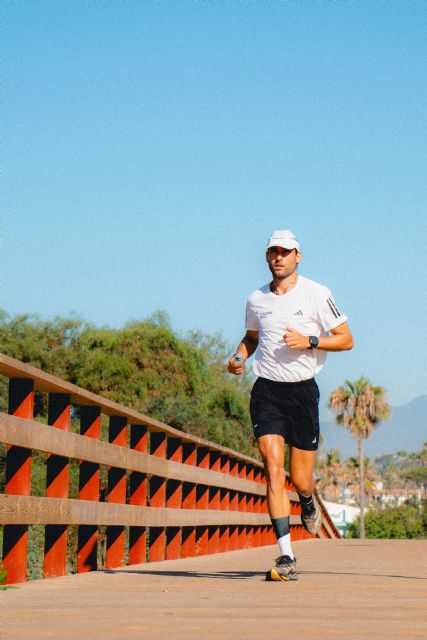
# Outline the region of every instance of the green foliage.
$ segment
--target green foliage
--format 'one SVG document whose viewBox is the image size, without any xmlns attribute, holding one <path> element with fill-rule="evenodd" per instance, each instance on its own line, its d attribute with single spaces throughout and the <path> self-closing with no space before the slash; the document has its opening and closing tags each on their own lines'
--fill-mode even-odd
<svg viewBox="0 0 427 640">
<path fill-rule="evenodd" d="M 27 563 L 27 580 L 43 579 L 43 566 L 44 552 L 43 554 L 45 535 L 45 529 L 44 525 L 30 525 L 28 528 L 28 540 Z"/>
<path fill-rule="evenodd" d="M 375 428 L 383 421 L 389 417 L 391 409 L 386 400 L 384 387 L 379 386 L 375 386 L 366 378 L 363 376 L 353 382 L 346 380 L 344 385 L 339 387 L 333 391 L 329 399 L 329 407 L 335 414 L 337 424 L 342 425 L 345 429 L 350 431 L 351 435 L 357 439 L 366 438 L 370 436 Z"/>
<path fill-rule="evenodd" d="M 42 320 L 36 316 L 23 315 L 12 317 L 0 311 L 0 352 L 40 368 L 88 390 L 125 405 L 186 432 L 208 439 L 250 455 L 257 455 L 253 440 L 248 407 L 249 383 L 246 379 L 240 384 L 226 373 L 225 362 L 231 350 L 219 336 L 208 336 L 199 332 L 190 333 L 186 338 L 180 338 L 173 331 L 165 314 L 158 312 L 146 320 L 129 322 L 123 328 L 95 327 L 80 320 L 57 317 L 52 320 Z M 36 395 L 35 415 L 45 416 L 47 411 L 45 395 Z M 7 387 L 4 378 L 0 385 L 0 403 L 2 410 L 6 409 Z"/>
<path fill-rule="evenodd" d="M 5 590 L 17 588 L 16 586 L 12 585 L 5 585 L 3 584 L 7 576 L 8 570 L 0 566 L 0 591 L 5 591 Z"/>
<path fill-rule="evenodd" d="M 407 470 L 404 474 L 405 477 L 410 480 L 413 480 L 416 484 L 423 485 L 427 484 L 427 467 L 414 467 Z"/>
<path fill-rule="evenodd" d="M 390 454 L 379 457 L 375 459 L 375 468 L 381 475 L 385 488 L 414 488 L 419 487 L 425 490 L 427 486 L 427 444 L 425 443 L 422 450 L 415 452 L 400 451 L 395 454 Z"/>
<path fill-rule="evenodd" d="M 398 507 L 389 507 L 381 508 L 377 506 L 366 512 L 365 517 L 365 532 L 367 538 L 427 538 L 427 500 L 424 500 L 421 506 L 408 504 L 402 505 Z M 348 537 L 356 538 L 359 537 L 359 518 L 349 526 Z"/>
</svg>

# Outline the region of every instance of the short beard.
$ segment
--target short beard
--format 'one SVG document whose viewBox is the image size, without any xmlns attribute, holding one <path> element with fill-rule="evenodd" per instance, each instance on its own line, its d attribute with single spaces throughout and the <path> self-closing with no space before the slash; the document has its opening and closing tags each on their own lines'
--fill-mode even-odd
<svg viewBox="0 0 427 640">
<path fill-rule="evenodd" d="M 287 273 L 279 274 L 281 275 L 276 274 L 273 267 L 269 265 L 268 264 L 271 274 L 272 274 L 274 279 L 279 280 L 281 280 L 286 279 L 290 275 L 292 274 Z"/>
</svg>

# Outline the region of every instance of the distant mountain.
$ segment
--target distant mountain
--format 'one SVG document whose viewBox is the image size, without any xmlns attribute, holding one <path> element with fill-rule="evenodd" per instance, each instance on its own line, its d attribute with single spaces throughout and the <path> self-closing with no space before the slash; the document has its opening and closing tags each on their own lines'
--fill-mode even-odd
<svg viewBox="0 0 427 640">
<path fill-rule="evenodd" d="M 409 452 L 419 451 L 427 439 L 427 395 L 422 395 L 406 404 L 393 409 L 390 419 L 380 424 L 374 432 L 373 436 L 365 441 L 365 449 L 367 457 L 374 458 L 386 454 L 391 454 L 403 449 Z M 343 458 L 357 455 L 357 442 L 340 426 L 336 426 L 333 421 L 333 415 L 330 420 L 321 422 L 320 427 L 324 441 L 322 447 L 325 450 L 336 448 L 340 450 Z"/>
</svg>

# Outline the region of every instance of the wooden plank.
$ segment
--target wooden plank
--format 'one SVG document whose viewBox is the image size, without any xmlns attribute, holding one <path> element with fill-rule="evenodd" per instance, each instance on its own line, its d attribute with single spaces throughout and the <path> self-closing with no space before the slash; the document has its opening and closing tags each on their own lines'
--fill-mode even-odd
<svg viewBox="0 0 427 640">
<path fill-rule="evenodd" d="M 327 531 L 330 538 L 340 538 L 339 532 L 337 536 L 337 531 L 334 525 L 331 526 L 330 521 L 329 523 L 329 518 L 325 516 L 325 514 L 323 511 L 323 515 L 322 524 L 326 531 Z"/>
<path fill-rule="evenodd" d="M 233 511 L 176 509 L 162 508 L 155 508 L 109 503 L 100 503 L 70 499 L 61 499 L 30 496 L 8 496 L 0 493 L 0 524 L 58 524 L 134 526 L 163 527 L 176 526 L 241 525 L 270 525 L 270 519 L 268 514 L 255 514 Z M 299 516 L 291 516 L 291 525 L 300 525 L 301 521 Z"/>
<path fill-rule="evenodd" d="M 318 502 L 322 511 L 323 518 L 322 519 L 322 523 L 330 535 L 331 538 L 342 538 L 338 530 L 335 526 L 325 506 L 321 497 L 316 488 L 315 495 Z"/>
<path fill-rule="evenodd" d="M 6 443 L 68 457 L 158 476 L 181 481 L 219 487 L 264 496 L 266 492 L 266 485 L 247 480 L 215 471 L 160 458 L 128 448 L 100 441 L 77 434 L 66 432 L 44 424 L 0 413 L 0 441 Z M 296 492 L 290 492 L 291 499 L 298 502 L 298 498 Z"/>
<path fill-rule="evenodd" d="M 51 393 L 64 393 L 69 394 L 73 404 L 82 405 L 91 405 L 100 406 L 103 413 L 109 416 L 120 415 L 127 417 L 129 424 L 145 424 L 150 430 L 163 432 L 170 436 L 179 437 L 182 441 L 195 443 L 199 446 L 205 446 L 212 450 L 227 454 L 239 460 L 246 461 L 262 468 L 260 461 L 209 441 L 193 436 L 124 406 L 95 394 L 32 366 L 0 353 L 0 375 L 33 379 L 35 384 L 35 390 Z"/>
</svg>

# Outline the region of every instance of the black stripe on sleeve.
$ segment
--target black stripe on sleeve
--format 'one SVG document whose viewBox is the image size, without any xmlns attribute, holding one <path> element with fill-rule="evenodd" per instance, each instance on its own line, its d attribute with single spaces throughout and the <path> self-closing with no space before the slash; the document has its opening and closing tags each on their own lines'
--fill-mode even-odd
<svg viewBox="0 0 427 640">
<path fill-rule="evenodd" d="M 330 299 L 332 305 L 336 311 L 338 315 L 338 317 L 342 315 L 342 314 L 337 307 L 333 299 Z"/>
<path fill-rule="evenodd" d="M 328 298 L 328 303 L 332 311 L 337 318 L 341 316 L 342 314 L 336 306 L 332 298 Z"/>
<path fill-rule="evenodd" d="M 339 315 L 332 305 L 332 304 L 330 300 L 331 299 L 327 299 L 327 302 L 332 312 L 336 319 L 337 317 L 338 319 Z"/>
</svg>

